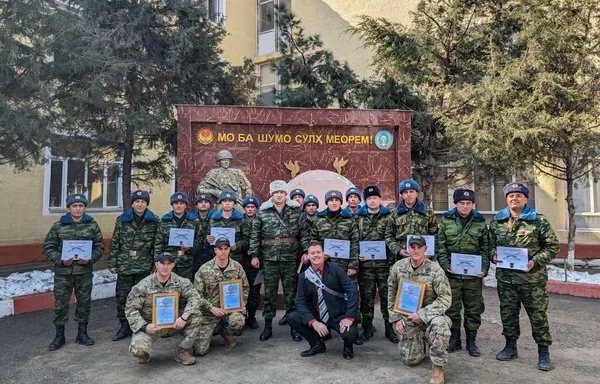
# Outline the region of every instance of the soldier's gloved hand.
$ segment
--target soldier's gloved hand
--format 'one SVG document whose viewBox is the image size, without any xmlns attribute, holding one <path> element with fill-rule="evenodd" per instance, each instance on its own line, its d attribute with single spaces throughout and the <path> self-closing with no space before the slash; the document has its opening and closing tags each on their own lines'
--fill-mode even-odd
<svg viewBox="0 0 600 384">
<path fill-rule="evenodd" d="M 62 263 L 66 266 L 70 266 L 72 265 L 74 260 L 73 259 L 72 257 L 71 259 L 65 260 L 62 261 Z"/>
<path fill-rule="evenodd" d="M 251 264 L 253 268 L 258 269 L 260 266 L 260 261 L 257 256 L 253 256 L 251 260 Z"/>
</svg>

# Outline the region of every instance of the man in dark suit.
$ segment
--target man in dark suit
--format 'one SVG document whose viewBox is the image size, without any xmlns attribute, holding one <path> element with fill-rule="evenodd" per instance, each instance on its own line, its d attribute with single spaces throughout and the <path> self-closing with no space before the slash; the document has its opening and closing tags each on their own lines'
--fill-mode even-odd
<svg viewBox="0 0 600 384">
<path fill-rule="evenodd" d="M 315 240 L 308 246 L 308 256 L 311 266 L 299 276 L 295 301 L 297 310 L 288 314 L 288 322 L 294 328 L 309 342 L 310 346 L 308 350 L 301 352 L 302 358 L 326 352 L 326 347 L 323 339 L 328 337 L 331 329 L 339 333 L 344 341 L 343 357 L 349 360 L 354 357 L 353 344 L 358 335 L 356 320 L 358 304 L 358 295 L 356 285 L 347 275 L 346 271 L 339 264 L 326 262 L 321 243 Z"/>
</svg>

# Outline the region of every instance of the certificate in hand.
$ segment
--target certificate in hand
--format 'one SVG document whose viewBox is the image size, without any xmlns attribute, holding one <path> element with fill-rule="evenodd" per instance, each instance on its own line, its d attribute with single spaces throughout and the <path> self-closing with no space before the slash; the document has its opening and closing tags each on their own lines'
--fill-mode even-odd
<svg viewBox="0 0 600 384">
<path fill-rule="evenodd" d="M 152 323 L 162 328 L 172 328 L 178 316 L 179 298 L 179 292 L 173 292 L 171 293 L 156 293 L 152 295 Z"/>
<path fill-rule="evenodd" d="M 235 280 L 223 281 L 219 282 L 220 306 L 226 313 L 234 312 L 242 310 L 243 305 L 242 297 L 243 295 L 243 289 L 242 280 Z"/>
<path fill-rule="evenodd" d="M 498 268 L 512 269 L 517 270 L 527 271 L 528 257 L 528 248 L 508 247 L 503 247 L 499 246 L 496 247 L 497 259 L 496 263 Z"/>
<path fill-rule="evenodd" d="M 451 268 L 454 274 L 461 275 L 476 276 L 482 272 L 482 259 L 481 255 L 455 253 L 451 253 Z"/>
<path fill-rule="evenodd" d="M 386 245 L 385 241 L 359 241 L 359 252 L 360 256 L 362 256 L 367 260 L 387 260 L 386 253 Z"/>
<path fill-rule="evenodd" d="M 431 235 L 420 235 L 425 239 L 427 248 L 425 255 L 428 256 L 434 256 L 435 254 L 435 236 Z M 407 238 L 406 245 L 406 249 L 409 250 L 410 249 L 409 244 L 409 242 L 413 235 L 408 235 Z"/>
<path fill-rule="evenodd" d="M 211 235 L 215 237 L 215 241 L 211 243 L 211 245 L 215 245 L 216 240 L 222 237 L 226 237 L 229 241 L 231 246 L 235 245 L 235 228 L 223 227 L 211 227 L 210 235 Z"/>
<path fill-rule="evenodd" d="M 409 315 L 418 311 L 422 305 L 426 287 L 426 284 L 421 282 L 411 280 L 403 278 L 400 278 L 396 295 L 393 311 L 401 314 Z"/>
<path fill-rule="evenodd" d="M 90 260 L 92 254 L 93 240 L 63 240 L 62 245 L 61 260 L 79 259 L 86 260 Z"/>
<path fill-rule="evenodd" d="M 334 258 L 349 259 L 350 255 L 350 240 L 331 239 L 325 238 L 324 241 L 324 253 L 328 256 Z"/>
<path fill-rule="evenodd" d="M 168 246 L 180 246 L 189 248 L 193 247 L 194 243 L 194 229 L 176 228 L 171 228 L 169 232 L 169 237 Z"/>
</svg>

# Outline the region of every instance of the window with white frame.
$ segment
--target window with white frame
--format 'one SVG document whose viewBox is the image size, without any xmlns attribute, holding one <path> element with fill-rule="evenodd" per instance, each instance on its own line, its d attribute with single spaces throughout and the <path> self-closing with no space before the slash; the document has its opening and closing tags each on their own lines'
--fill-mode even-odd
<svg viewBox="0 0 600 384">
<path fill-rule="evenodd" d="M 206 0 L 206 5 L 209 19 L 217 23 L 223 23 L 225 18 L 226 0 Z"/>
<path fill-rule="evenodd" d="M 275 105 L 275 95 L 274 91 L 279 89 L 280 85 L 279 84 L 277 73 L 271 68 L 271 64 L 267 63 L 259 66 L 259 73 L 260 91 L 261 105 Z"/>
<path fill-rule="evenodd" d="M 600 179 L 595 177 L 592 173 L 590 173 L 579 179 L 574 182 L 573 193 L 576 214 L 575 219 L 576 225 L 578 229 L 600 229 Z"/>
<path fill-rule="evenodd" d="M 274 53 L 278 50 L 278 36 L 275 6 L 285 6 L 287 10 L 291 10 L 291 0 L 257 0 L 258 9 L 257 14 L 258 20 L 257 24 L 258 28 L 258 44 L 257 48 L 259 56 Z"/>
</svg>

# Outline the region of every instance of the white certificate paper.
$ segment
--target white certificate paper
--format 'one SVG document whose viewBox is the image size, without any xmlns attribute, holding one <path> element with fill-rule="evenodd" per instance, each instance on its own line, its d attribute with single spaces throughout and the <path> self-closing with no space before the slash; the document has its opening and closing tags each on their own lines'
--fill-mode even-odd
<svg viewBox="0 0 600 384">
<path fill-rule="evenodd" d="M 222 237 L 226 237 L 229 241 L 232 247 L 235 243 L 235 228 L 223 227 L 211 227 L 210 235 L 214 236 L 215 237 L 215 241 L 211 243 L 211 245 L 215 245 L 216 240 Z"/>
<path fill-rule="evenodd" d="M 171 228 L 169 233 L 169 237 L 168 246 L 179 246 L 191 248 L 194 244 L 194 229 L 176 228 Z"/>
<path fill-rule="evenodd" d="M 63 240 L 62 245 L 61 260 L 80 259 L 86 260 L 90 260 L 92 254 L 93 240 Z"/>
<path fill-rule="evenodd" d="M 324 241 L 324 253 L 330 257 L 335 258 L 345 259 L 349 259 L 350 253 L 350 240 L 331 239 L 325 238 Z"/>
<path fill-rule="evenodd" d="M 527 271 L 528 257 L 528 248 L 509 247 L 505 247 L 497 246 L 496 249 L 497 255 L 497 259 L 496 263 L 498 268 L 512 269 L 517 270 Z"/>
<path fill-rule="evenodd" d="M 387 260 L 386 253 L 386 245 L 385 241 L 359 241 L 359 254 L 367 260 Z"/>
<path fill-rule="evenodd" d="M 425 255 L 428 256 L 434 256 L 435 254 L 435 236 L 431 235 L 421 235 L 425 240 L 426 241 L 427 249 Z M 408 235 L 407 238 L 406 245 L 406 249 L 410 251 L 409 242 L 413 235 Z"/>
<path fill-rule="evenodd" d="M 453 274 L 460 275 L 476 276 L 482 272 L 482 259 L 481 255 L 455 253 L 451 253 L 451 267 Z"/>
</svg>

